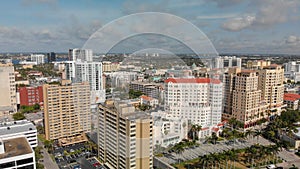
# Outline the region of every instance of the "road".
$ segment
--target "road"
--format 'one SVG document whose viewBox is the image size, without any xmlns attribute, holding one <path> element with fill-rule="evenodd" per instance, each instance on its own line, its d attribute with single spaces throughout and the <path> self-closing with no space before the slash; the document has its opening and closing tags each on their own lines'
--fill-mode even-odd
<svg viewBox="0 0 300 169">
<path fill-rule="evenodd" d="M 294 165 L 299 167 L 300 165 L 300 159 L 294 152 L 290 152 L 286 150 L 281 150 L 283 151 L 280 151 L 278 155 L 280 155 L 278 156 L 286 161 L 280 164 L 277 164 L 277 166 L 280 166 L 286 168 L 292 167 L 293 163 Z"/>
<path fill-rule="evenodd" d="M 43 160 L 42 164 L 44 165 L 45 169 L 59 169 L 58 165 L 54 162 L 52 160 L 49 154 L 42 143 L 43 142 L 38 141 L 38 146 L 42 147 L 42 151 L 41 149 L 43 157 L 42 160 Z"/>
</svg>

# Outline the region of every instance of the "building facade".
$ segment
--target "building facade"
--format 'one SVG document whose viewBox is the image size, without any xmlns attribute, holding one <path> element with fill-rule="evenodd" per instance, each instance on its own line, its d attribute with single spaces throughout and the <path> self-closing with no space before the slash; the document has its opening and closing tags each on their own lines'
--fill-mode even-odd
<svg viewBox="0 0 300 169">
<path fill-rule="evenodd" d="M 52 52 L 48 53 L 47 54 L 47 59 L 48 63 L 55 62 L 56 60 L 56 53 Z"/>
<path fill-rule="evenodd" d="M 21 168 L 28 169 L 36 169 L 36 167 L 35 154 L 33 150 L 29 145 L 25 137 L 14 137 L 12 138 L 0 139 L 0 168 L 3 169 L 10 169 L 14 168 L 23 169 Z"/>
<path fill-rule="evenodd" d="M 70 80 L 74 83 L 79 83 L 87 81 L 90 85 L 91 97 L 91 104 L 100 103 L 100 102 L 104 102 L 105 98 L 104 85 L 104 80 L 102 74 L 102 63 L 100 62 L 95 62 L 67 61 L 69 62 L 64 62 L 65 64 L 65 69 L 66 79 Z"/>
<path fill-rule="evenodd" d="M 98 135 L 99 157 L 105 164 L 111 168 L 128 169 L 140 169 L 153 168 L 153 150 L 152 144 L 153 124 L 152 117 L 142 112 L 135 112 L 135 107 L 125 102 L 117 101 L 107 100 L 105 104 L 99 104 L 99 114 L 98 119 L 99 123 L 98 130 Z"/>
<path fill-rule="evenodd" d="M 43 88 L 42 86 L 38 86 L 36 87 L 21 87 L 19 88 L 20 100 L 20 105 L 23 106 L 33 106 L 31 105 L 40 104 L 38 105 L 43 106 Z"/>
<path fill-rule="evenodd" d="M 37 147 L 38 142 L 37 141 L 37 130 L 34 124 L 31 122 L 27 120 L 22 120 L 18 121 L 1 123 L 0 124 L 0 137 L 1 139 L 15 137 L 25 137 L 27 140 L 30 146 L 33 148 Z"/>
<path fill-rule="evenodd" d="M 56 85 L 51 85 L 47 84 L 43 85 L 44 107 L 45 131 L 45 135 L 47 140 L 58 140 L 62 146 L 66 145 L 71 144 L 78 142 L 86 141 L 84 133 L 91 131 L 91 125 L 90 94 L 90 87 L 88 82 L 81 83 Z"/>
<path fill-rule="evenodd" d="M 92 62 L 93 60 L 93 51 L 90 49 L 80 49 L 77 48 L 73 49 L 69 49 L 68 55 L 69 61 L 80 61 L 84 62 L 85 61 Z"/>
<path fill-rule="evenodd" d="M 45 55 L 41 54 L 31 54 L 31 62 L 35 62 L 37 66 L 39 64 L 44 64 L 45 62 Z"/>
<path fill-rule="evenodd" d="M 139 91 L 148 96 L 153 98 L 158 99 L 160 98 L 160 93 L 162 89 L 160 88 L 162 88 L 162 84 L 149 83 L 137 82 L 131 82 L 129 85 L 129 89 L 131 89 L 135 91 Z"/>
<path fill-rule="evenodd" d="M 10 113 L 13 113 L 17 111 L 16 96 L 15 78 L 14 71 L 14 67 L 11 63 L 5 64 L 1 64 L 0 62 L 0 89 L 1 93 L 0 102 L 0 117 Z"/>
<path fill-rule="evenodd" d="M 225 68 L 236 67 L 241 68 L 242 64 L 241 65 L 242 59 L 240 58 L 235 57 L 237 56 L 225 56 L 223 57 L 217 57 L 213 59 L 212 68 Z"/>
<path fill-rule="evenodd" d="M 165 106 L 165 110 L 169 112 L 174 117 L 181 118 L 185 118 L 189 120 L 192 124 L 196 124 L 200 125 L 204 128 L 205 126 L 209 128 L 216 125 L 221 122 L 223 92 L 222 91 L 223 85 L 220 80 L 207 78 L 170 78 L 165 81 L 165 100 L 164 98 Z"/>
</svg>

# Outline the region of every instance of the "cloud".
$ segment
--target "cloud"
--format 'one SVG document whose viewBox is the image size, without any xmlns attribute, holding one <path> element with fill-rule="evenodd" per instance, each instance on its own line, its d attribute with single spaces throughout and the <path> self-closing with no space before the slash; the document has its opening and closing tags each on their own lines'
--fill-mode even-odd
<svg viewBox="0 0 300 169">
<path fill-rule="evenodd" d="M 288 37 L 285 41 L 286 44 L 299 44 L 300 42 L 300 37 L 294 36 L 295 35 L 292 35 L 288 36 Z"/>
<path fill-rule="evenodd" d="M 244 1 L 245 0 L 205 0 L 208 2 L 213 2 L 217 4 L 217 6 L 222 8 L 225 7 L 230 7 L 230 6 L 238 4 Z"/>
<path fill-rule="evenodd" d="M 271 0 L 273 1 L 265 0 L 255 0 L 248 6 L 251 6 L 251 10 L 258 8 L 257 9 L 253 14 L 229 19 L 223 23 L 221 27 L 229 31 L 240 31 L 247 28 L 258 28 L 271 26 L 275 24 L 285 23 L 291 21 L 299 20 L 300 18 L 298 10 L 300 6 L 300 1 L 296 0 Z M 257 8 L 253 8 L 254 5 Z"/>
<path fill-rule="evenodd" d="M 224 30 L 235 31 L 239 31 L 246 28 L 250 26 L 254 23 L 255 19 L 255 17 L 253 16 L 247 16 L 245 17 L 240 17 L 232 19 L 229 20 L 224 23 L 223 22 L 222 28 L 226 29 Z"/>
<path fill-rule="evenodd" d="M 237 16 L 239 14 L 233 13 L 229 13 L 227 14 L 223 14 L 209 15 L 201 15 L 197 16 L 197 19 L 219 19 L 232 18 Z"/>
</svg>

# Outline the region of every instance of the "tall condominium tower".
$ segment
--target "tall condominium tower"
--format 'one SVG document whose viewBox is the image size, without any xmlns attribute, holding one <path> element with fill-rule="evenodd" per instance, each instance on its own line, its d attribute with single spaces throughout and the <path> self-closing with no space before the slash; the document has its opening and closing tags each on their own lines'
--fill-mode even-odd
<svg viewBox="0 0 300 169">
<path fill-rule="evenodd" d="M 43 85 L 44 108 L 45 130 L 46 140 L 58 140 L 61 145 L 66 145 L 84 141 L 86 140 L 84 133 L 91 131 L 90 100 L 90 88 L 88 82 L 81 83 L 76 83 L 72 85 L 68 83 L 60 85 L 51 85 L 47 84 Z"/>
<path fill-rule="evenodd" d="M 70 80 L 74 83 L 78 83 L 87 81 L 90 85 L 91 97 L 91 104 L 102 102 L 104 101 L 105 97 L 104 87 L 104 83 L 102 75 L 102 63 L 100 62 L 93 62 L 71 61 L 67 61 L 69 62 L 65 62 L 65 69 L 66 79 Z"/>
<path fill-rule="evenodd" d="M 0 117 L 5 115 L 9 113 L 12 113 L 17 111 L 16 94 L 15 82 L 14 67 L 11 63 L 3 64 L 0 63 L 0 89 L 1 93 L 0 102 Z"/>
<path fill-rule="evenodd" d="M 135 112 L 135 108 L 131 105 L 125 102 L 108 100 L 107 99 L 106 103 L 99 105 L 99 113 L 98 122 L 99 120 L 98 135 L 99 157 L 104 163 L 112 168 L 125 169 L 129 168 L 136 169 L 140 169 L 153 168 L 153 164 L 152 157 L 153 159 L 152 134 L 152 130 L 153 122 L 151 116 L 146 114 L 143 112 Z"/>
<path fill-rule="evenodd" d="M 180 118 L 185 118 L 189 120 L 193 124 L 197 124 L 203 127 L 211 127 L 221 122 L 223 92 L 222 91 L 222 84 L 220 80 L 207 78 L 170 78 L 165 81 L 165 108 L 172 116 Z"/>
<path fill-rule="evenodd" d="M 76 48 L 74 49 L 69 49 L 68 55 L 69 61 L 79 61 L 77 60 L 84 61 L 93 61 L 93 51 L 90 49 L 80 49 Z"/>
</svg>

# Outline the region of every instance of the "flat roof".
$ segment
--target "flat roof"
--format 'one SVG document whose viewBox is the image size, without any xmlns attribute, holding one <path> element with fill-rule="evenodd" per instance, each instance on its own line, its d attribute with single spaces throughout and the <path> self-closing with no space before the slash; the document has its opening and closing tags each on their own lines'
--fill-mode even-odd
<svg viewBox="0 0 300 169">
<path fill-rule="evenodd" d="M 8 122 L 4 123 L 0 123 L 0 138 L 2 135 L 6 135 L 8 134 L 24 132 L 32 130 L 36 130 L 36 127 L 31 122 L 26 120 L 21 120 L 23 121 Z"/>
<path fill-rule="evenodd" d="M 25 137 L 18 137 L 20 138 L 16 138 L 4 140 L 3 141 L 5 153 L 1 154 L 0 155 L 0 159 L 8 158 L 23 155 L 28 154 L 33 152 Z"/>
</svg>

